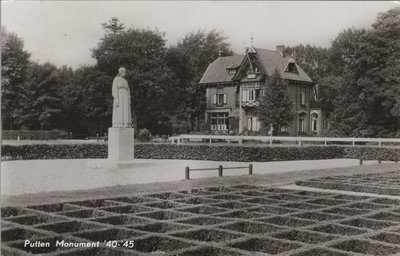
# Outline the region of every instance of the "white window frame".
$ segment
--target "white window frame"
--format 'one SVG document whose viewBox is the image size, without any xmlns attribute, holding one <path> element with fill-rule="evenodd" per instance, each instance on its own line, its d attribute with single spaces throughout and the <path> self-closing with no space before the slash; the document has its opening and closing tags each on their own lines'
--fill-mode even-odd
<svg viewBox="0 0 400 256">
<path fill-rule="evenodd" d="M 217 89 L 217 93 L 213 95 L 213 105 L 222 106 L 222 105 L 226 105 L 227 103 L 227 94 L 225 93 L 223 93 L 223 89 Z"/>
<path fill-rule="evenodd" d="M 251 116 L 253 117 L 248 117 L 248 131 L 258 131 L 256 132 L 260 131 L 260 128 L 261 124 L 257 116 Z"/>
<path fill-rule="evenodd" d="M 305 113 L 301 113 L 299 114 L 298 125 L 299 125 L 298 130 L 300 132 L 305 132 L 306 130 L 306 126 L 305 128 L 306 122 L 306 115 Z"/>
<path fill-rule="evenodd" d="M 210 121 L 211 125 L 211 130 L 216 131 L 227 131 L 228 129 L 229 118 L 228 115 L 230 115 L 226 112 L 213 112 L 215 113 L 211 113 Z M 219 116 L 222 114 L 223 114 L 223 116 Z M 213 125 L 213 121 L 215 121 L 214 123 Z"/>
<path fill-rule="evenodd" d="M 311 130 L 314 132 L 318 132 L 318 114 L 316 113 L 312 113 L 311 116 Z"/>
<path fill-rule="evenodd" d="M 303 106 L 305 105 L 305 92 L 301 92 L 300 95 L 300 105 Z"/>
</svg>

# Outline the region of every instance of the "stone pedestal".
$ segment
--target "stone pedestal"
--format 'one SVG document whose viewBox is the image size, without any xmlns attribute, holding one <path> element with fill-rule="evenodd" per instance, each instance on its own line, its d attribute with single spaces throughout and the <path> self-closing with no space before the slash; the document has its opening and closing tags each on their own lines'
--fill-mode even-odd
<svg viewBox="0 0 400 256">
<path fill-rule="evenodd" d="M 108 131 L 108 160 L 113 161 L 128 161 L 134 159 L 134 128 L 117 128 L 111 127 Z"/>
</svg>

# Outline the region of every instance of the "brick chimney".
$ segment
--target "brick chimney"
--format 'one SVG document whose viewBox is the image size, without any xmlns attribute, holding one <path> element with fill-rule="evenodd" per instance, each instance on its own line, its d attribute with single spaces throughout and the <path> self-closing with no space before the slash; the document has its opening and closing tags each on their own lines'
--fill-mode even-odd
<svg viewBox="0 0 400 256">
<path fill-rule="evenodd" d="M 285 52 L 284 54 L 285 48 L 285 46 L 283 45 L 279 45 L 277 46 L 276 47 L 276 51 L 280 52 L 283 57 L 285 57 Z"/>
</svg>

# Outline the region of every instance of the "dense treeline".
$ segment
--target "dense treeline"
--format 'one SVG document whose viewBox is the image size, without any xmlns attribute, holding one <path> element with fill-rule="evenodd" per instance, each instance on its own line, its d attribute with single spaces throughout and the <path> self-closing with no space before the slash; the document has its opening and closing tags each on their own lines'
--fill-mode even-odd
<svg viewBox="0 0 400 256">
<path fill-rule="evenodd" d="M 216 59 L 219 54 L 225 56 L 233 54 L 226 37 L 216 30 L 208 31 L 195 31 L 188 34 L 175 45 L 167 47 L 165 35 L 157 30 L 130 28 L 126 29 L 115 17 L 107 23 L 101 24 L 105 32 L 97 47 L 92 50 L 92 55 L 97 61 L 97 65 L 81 67 L 75 70 L 66 66 L 58 68 L 51 63 L 39 64 L 30 60 L 30 54 L 23 48 L 23 40 L 15 34 L 2 29 L 2 128 L 9 130 L 23 129 L 44 130 L 59 129 L 74 133 L 74 137 L 83 137 L 105 133 L 111 124 L 112 99 L 111 94 L 111 83 L 120 65 L 128 69 L 127 78 L 132 94 L 132 110 L 135 128 L 148 128 L 152 134 L 162 134 L 183 133 L 201 130 L 205 107 L 205 88 L 198 84 L 209 63 Z M 307 45 L 299 45 L 286 48 L 286 52 L 292 56 L 319 85 L 319 95 L 323 108 L 329 115 L 331 135 L 367 137 L 399 137 L 400 96 L 400 7 L 378 15 L 371 29 L 345 29 L 332 42 L 331 47 L 325 48 Z"/>
<path fill-rule="evenodd" d="M 288 53 L 294 54 L 296 60 L 314 80 L 320 84 L 320 98 L 325 111 L 330 112 L 330 135 L 338 136 L 371 137 L 400 137 L 400 18 L 400 6 L 378 15 L 370 30 L 353 28 L 344 30 L 333 40 L 330 48 L 326 49 L 309 45 L 305 46 L 301 45 L 287 49 Z"/>
<path fill-rule="evenodd" d="M 92 55 L 98 62 L 93 66 L 84 66 L 75 70 L 66 66 L 59 68 L 50 63 L 39 64 L 29 60 L 30 55 L 23 47 L 23 40 L 13 33 L 8 32 L 2 27 L 2 128 L 8 130 L 26 129 L 39 130 L 47 130 L 58 129 L 73 133 L 73 137 L 83 137 L 106 133 L 111 124 L 112 105 L 111 86 L 120 66 L 126 67 L 128 71 L 126 77 L 131 88 L 134 123 L 135 128 L 147 128 L 154 134 L 184 133 L 195 130 L 200 130 L 205 106 L 205 88 L 197 84 L 209 64 L 219 55 L 233 55 L 224 35 L 216 30 L 207 31 L 196 31 L 188 34 L 174 46 L 166 47 L 165 35 L 157 30 L 130 28 L 126 30 L 124 24 L 120 24 L 117 18 L 113 18 L 107 23 L 101 24 L 106 32 L 96 48 L 92 49 Z"/>
</svg>

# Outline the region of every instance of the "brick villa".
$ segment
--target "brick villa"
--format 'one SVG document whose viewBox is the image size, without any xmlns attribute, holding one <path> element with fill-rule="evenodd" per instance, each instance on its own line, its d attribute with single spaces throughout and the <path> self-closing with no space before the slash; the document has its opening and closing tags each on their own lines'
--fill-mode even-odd
<svg viewBox="0 0 400 256">
<path fill-rule="evenodd" d="M 238 55 L 219 57 L 209 65 L 199 84 L 206 85 L 206 130 L 212 134 L 251 135 L 260 135 L 261 125 L 255 112 L 260 98 L 264 93 L 264 89 L 266 85 L 266 80 L 276 69 L 280 72 L 281 78 L 289 82 L 288 91 L 289 97 L 293 102 L 293 110 L 296 115 L 292 124 L 281 129 L 290 136 L 303 135 L 319 135 L 323 132 L 324 124 L 323 115 L 318 100 L 318 87 L 297 63 L 289 56 L 285 55 L 283 46 L 277 46 L 275 51 L 251 47 L 247 49 L 245 55 Z"/>
</svg>

